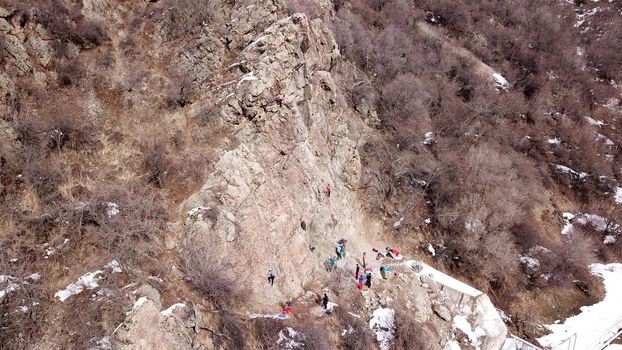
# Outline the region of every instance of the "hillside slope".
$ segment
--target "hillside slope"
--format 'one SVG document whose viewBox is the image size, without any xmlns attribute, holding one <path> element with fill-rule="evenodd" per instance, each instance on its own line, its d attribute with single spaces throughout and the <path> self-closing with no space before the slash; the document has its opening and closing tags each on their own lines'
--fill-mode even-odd
<svg viewBox="0 0 622 350">
<path fill-rule="evenodd" d="M 532 341 L 544 338 L 555 321 L 576 314 L 580 306 L 598 302 L 605 297 L 601 279 L 590 271 L 590 263 L 612 263 L 622 259 L 620 162 L 621 64 L 615 46 L 620 6 L 617 2 L 545 1 L 531 14 L 532 1 L 482 4 L 477 1 L 288 1 L 164 0 L 144 2 L 99 0 L 0 0 L 0 197 L 0 349 L 264 349 L 268 348 L 351 349 L 498 349 L 508 331 Z M 372 272 L 372 287 L 356 288 L 355 267 L 364 263 Z M 325 266 L 340 242 L 345 242 L 346 254 L 331 272 Z M 323 289 L 329 289 L 333 313 L 327 316 L 320 305 Z M 286 301 L 293 301 L 296 318 L 279 318 Z M 386 247 L 400 249 L 399 259 L 383 256 Z M 273 287 L 266 278 L 269 268 L 277 271 Z"/>
</svg>

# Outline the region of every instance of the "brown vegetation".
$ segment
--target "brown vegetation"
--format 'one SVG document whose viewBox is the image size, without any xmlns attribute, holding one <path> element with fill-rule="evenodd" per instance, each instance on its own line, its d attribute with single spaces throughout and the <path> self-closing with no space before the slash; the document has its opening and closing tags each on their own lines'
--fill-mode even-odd
<svg viewBox="0 0 622 350">
<path fill-rule="evenodd" d="M 361 318 L 352 316 L 347 306 L 336 308 L 335 313 L 340 322 L 341 328 L 346 330 L 346 334 L 342 336 L 342 345 L 345 350 L 367 350 L 374 349 L 375 338 L 366 321 Z M 349 306 L 354 309 L 357 309 L 357 304 Z"/>
<path fill-rule="evenodd" d="M 411 314 L 404 310 L 397 307 L 395 317 L 395 338 L 393 342 L 393 348 L 400 350 L 429 350 L 434 349 L 433 342 L 438 336 L 430 326 L 416 321 Z"/>
<path fill-rule="evenodd" d="M 182 255 L 186 272 L 187 278 L 192 286 L 205 297 L 209 298 L 212 302 L 220 308 L 228 309 L 233 306 L 242 304 L 246 299 L 249 293 L 245 284 L 238 281 L 229 272 L 233 262 L 227 261 L 213 250 L 214 245 L 210 244 L 210 239 L 207 237 L 202 237 L 194 236 L 187 239 L 184 245 Z"/>
</svg>

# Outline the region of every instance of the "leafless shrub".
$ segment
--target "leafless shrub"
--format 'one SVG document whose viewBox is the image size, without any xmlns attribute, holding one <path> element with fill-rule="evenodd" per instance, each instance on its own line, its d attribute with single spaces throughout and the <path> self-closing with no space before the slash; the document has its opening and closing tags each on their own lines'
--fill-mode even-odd
<svg viewBox="0 0 622 350">
<path fill-rule="evenodd" d="M 285 328 L 283 323 L 279 320 L 268 318 L 256 318 L 253 323 L 255 334 L 258 341 L 262 344 L 275 344 L 278 338 L 278 334 Z"/>
<path fill-rule="evenodd" d="M 222 311 L 219 319 L 220 323 L 219 327 L 227 337 L 226 339 L 227 341 L 233 349 L 242 349 L 246 347 L 246 337 L 247 329 L 245 329 L 244 325 L 239 318 L 228 311 L 226 309 L 223 313 Z M 223 341 L 225 339 L 217 339 L 217 344 Z"/>
<path fill-rule="evenodd" d="M 354 317 L 349 311 L 346 306 L 343 306 L 335 309 L 336 315 L 340 322 L 341 327 L 345 330 L 345 335 L 342 336 L 342 346 L 348 350 L 369 350 L 374 349 L 375 338 L 367 323 L 361 318 Z"/>
<path fill-rule="evenodd" d="M 3 349 L 12 350 L 19 350 L 26 349 L 28 344 L 33 344 L 44 333 L 46 328 L 48 315 L 48 307 L 44 305 L 44 301 L 48 299 L 51 291 L 42 283 L 33 281 L 28 281 L 28 283 L 20 284 L 19 288 L 5 296 L 0 304 L 0 311 L 3 317 L 0 317 L 0 343 L 3 344 Z M 2 271 L 9 275 L 17 275 L 12 273 L 12 269 L 7 269 L 3 266 Z M 8 262 L 8 259 L 2 260 Z"/>
<path fill-rule="evenodd" d="M 205 126 L 210 125 L 219 118 L 220 108 L 214 105 L 211 105 L 201 109 L 196 116 L 197 123 L 201 126 Z"/>
<path fill-rule="evenodd" d="M 219 258 L 214 250 L 214 245 L 209 243 L 206 238 L 196 237 L 189 237 L 184 244 L 183 249 L 183 259 L 188 281 L 194 288 L 204 296 L 208 298 L 220 308 L 228 308 L 241 303 L 248 297 L 248 290 L 243 284 L 239 283 L 231 276 L 227 272 L 231 267 L 233 263 L 223 260 L 226 258 Z"/>
<path fill-rule="evenodd" d="M 469 13 L 468 8 L 463 1 L 455 1 L 443 0 L 437 1 L 432 0 L 426 1 L 424 7 L 429 13 L 428 21 L 435 24 L 440 24 L 458 32 L 463 32 L 469 30 L 471 26 L 471 17 Z"/>
<path fill-rule="evenodd" d="M 42 0 L 23 2 L 13 0 L 8 3 L 14 8 L 34 19 L 46 27 L 53 37 L 61 42 L 71 42 L 79 46 L 83 49 L 90 49 L 102 44 L 106 37 L 104 29 L 101 24 L 85 18 L 80 12 L 79 5 L 65 5 L 52 0 Z"/>
<path fill-rule="evenodd" d="M 547 281 L 549 285 L 566 287 L 571 286 L 574 280 L 586 281 L 590 278 L 589 265 L 596 260 L 596 245 L 593 238 L 578 228 L 576 228 L 569 236 L 567 242 L 560 243 L 551 247 L 551 253 L 544 253 L 540 255 L 541 263 L 541 272 L 546 275 L 551 276 Z"/>
<path fill-rule="evenodd" d="M 6 43 L 6 39 L 4 34 L 0 35 L 0 64 L 4 63 L 5 59 L 6 51 L 5 53 Z"/>
<path fill-rule="evenodd" d="M 104 41 L 106 37 L 103 27 L 100 23 L 82 18 L 76 23 L 76 33 L 79 33 L 79 36 L 75 39 L 79 45 L 85 48 L 101 45 Z"/>
<path fill-rule="evenodd" d="M 191 84 L 190 80 L 186 79 L 182 79 L 181 81 L 168 89 L 165 98 L 166 106 L 169 108 L 177 106 L 180 107 L 184 107 L 191 102 L 188 99 L 188 97 L 190 92 Z"/>
<path fill-rule="evenodd" d="M 430 350 L 434 348 L 431 340 L 438 336 L 434 332 L 432 327 L 428 327 L 424 324 L 417 322 L 412 315 L 399 308 L 395 311 L 395 338 L 393 344 L 393 348 L 401 350 Z"/>
<path fill-rule="evenodd" d="M 50 204 L 58 202 L 61 198 L 59 187 L 65 179 L 66 175 L 64 171 L 61 168 L 56 158 L 52 159 L 46 158 L 44 159 L 30 158 L 28 163 L 25 163 L 23 170 L 23 176 L 26 182 L 32 186 L 36 192 L 38 199 L 44 203 Z"/>
<path fill-rule="evenodd" d="M 43 104 L 38 115 L 32 114 L 27 114 L 16 116 L 10 122 L 16 132 L 18 141 L 24 146 L 30 148 L 33 153 L 46 154 L 45 150 L 41 150 L 40 147 L 45 147 L 51 151 L 60 151 L 66 148 L 74 150 L 88 148 L 89 150 L 98 145 L 96 137 L 98 130 L 94 123 L 83 114 L 82 108 L 74 103 L 63 100 L 59 102 L 53 102 L 48 105 Z"/>
<path fill-rule="evenodd" d="M 331 345 L 328 339 L 327 334 L 327 330 L 323 329 L 321 325 L 312 320 L 308 319 L 301 322 L 300 323 L 297 328 L 303 336 L 304 340 L 305 349 L 314 350 L 327 350 L 331 349 Z"/>
<path fill-rule="evenodd" d="M 381 107 L 380 111 L 385 115 L 388 116 L 391 123 L 389 126 L 398 130 L 407 121 L 424 119 L 427 108 L 428 98 L 423 87 L 423 82 L 412 74 L 405 74 L 396 76 L 393 81 L 384 86 L 380 101 Z M 413 123 L 411 128 L 407 128 L 410 130 L 419 130 L 421 129 L 417 123 Z"/>
<path fill-rule="evenodd" d="M 311 2 L 304 0 L 288 0 L 286 3 L 287 10 L 289 15 L 293 15 L 295 13 L 302 13 L 306 15 L 309 19 L 313 19 L 321 16 L 320 14 L 318 6 L 315 2 Z"/>
<path fill-rule="evenodd" d="M 84 115 L 80 115 L 80 109 L 71 109 L 71 106 L 59 107 L 51 108 L 48 115 L 45 131 L 44 132 L 48 139 L 47 146 L 52 150 L 61 150 L 64 148 L 77 149 L 97 145 L 95 138 L 97 130 L 95 126 L 89 123 Z"/>
<path fill-rule="evenodd" d="M 204 26 L 212 22 L 215 13 L 214 8 L 218 5 L 212 1 L 204 1 L 198 2 L 191 0 L 183 0 L 179 1 L 173 0 L 167 0 L 162 2 L 163 15 L 162 19 L 162 28 L 168 40 L 172 40 L 181 36 L 195 34 L 201 31 Z"/>
<path fill-rule="evenodd" d="M 533 193 L 539 193 L 538 176 L 534 171 L 530 162 L 517 154 L 509 152 L 502 152 L 494 146 L 489 144 L 480 144 L 469 149 L 466 154 L 446 159 L 444 167 L 440 170 L 439 181 L 435 186 L 437 215 L 440 223 L 447 227 L 465 227 L 473 232 L 475 226 L 479 226 L 488 233 L 505 231 L 515 224 L 521 221 L 527 212 L 530 203 L 538 200 Z M 533 190 L 525 191 L 526 187 Z"/>
<path fill-rule="evenodd" d="M 148 181 L 159 187 L 162 187 L 166 179 L 173 167 L 173 164 L 171 159 L 167 152 L 165 144 L 161 141 L 157 141 L 149 145 L 145 155 L 145 166 L 147 169 L 149 174 Z"/>
<path fill-rule="evenodd" d="M 167 230 L 166 223 L 168 219 L 168 215 L 165 209 L 162 197 L 152 188 L 138 184 L 131 186 L 105 186 L 95 189 L 86 202 L 84 206 L 68 210 L 71 214 L 70 222 L 72 227 L 72 232 L 81 235 L 85 244 L 90 244 L 112 253 L 115 258 L 129 264 L 136 264 L 147 267 L 149 258 L 154 258 L 160 253 L 159 249 L 164 235 Z"/>
</svg>

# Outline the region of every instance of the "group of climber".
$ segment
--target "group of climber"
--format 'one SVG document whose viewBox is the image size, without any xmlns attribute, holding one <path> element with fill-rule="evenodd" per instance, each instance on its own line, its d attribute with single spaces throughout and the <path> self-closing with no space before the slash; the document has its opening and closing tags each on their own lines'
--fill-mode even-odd
<svg viewBox="0 0 622 350">
<path fill-rule="evenodd" d="M 372 288 L 372 268 L 367 266 L 366 252 L 363 252 L 361 262 L 356 264 L 356 270 L 354 276 L 358 289 L 362 290 L 364 285 L 368 288 Z M 328 257 L 324 264 L 327 271 L 331 272 L 335 270 L 338 261 L 346 258 L 346 246 L 347 240 L 341 238 L 335 248 L 336 255 Z M 372 250 L 377 253 L 376 260 L 387 258 L 401 259 L 400 251 L 386 246 L 384 254 L 374 247 Z M 329 296 L 330 292 L 326 287 L 323 291 L 323 295 L 321 302 L 323 308 L 328 315 L 332 312 L 332 307 L 329 309 Z M 293 306 L 293 302 L 289 299 L 282 311 L 282 317 L 290 316 L 294 318 Z M 267 280 L 273 287 L 276 276 L 276 272 L 272 267 L 268 271 Z M 325 187 L 325 192 L 327 199 L 330 199 L 333 186 L 329 183 Z M 393 269 L 381 265 L 380 272 L 384 279 L 387 271 L 393 271 Z M 300 226 L 303 231 L 307 231 L 307 223 L 301 219 Z M 315 246 L 309 245 L 310 252 L 315 252 Z M 335 221 L 334 213 L 331 212 L 331 215 Z M 277 99 L 277 102 L 281 102 L 283 99 Z"/>
<path fill-rule="evenodd" d="M 345 245 L 347 241 L 343 239 L 342 239 L 338 241 L 338 245 L 336 246 L 335 251 L 336 255 L 328 257 L 325 261 L 324 264 L 327 271 L 330 272 L 334 271 L 335 268 L 338 260 L 343 259 L 346 257 L 346 250 Z"/>
<path fill-rule="evenodd" d="M 360 273 L 360 266 L 357 262 L 356 266 L 355 277 L 356 282 L 357 280 L 357 285 L 360 290 L 363 288 L 363 284 L 369 288 L 371 288 L 372 282 L 372 269 L 370 268 L 365 268 L 365 264 L 363 273 Z"/>
</svg>

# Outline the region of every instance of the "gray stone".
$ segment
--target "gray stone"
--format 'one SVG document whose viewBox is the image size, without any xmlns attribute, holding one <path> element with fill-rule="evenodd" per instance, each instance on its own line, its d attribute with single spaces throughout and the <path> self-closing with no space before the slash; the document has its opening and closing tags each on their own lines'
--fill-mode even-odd
<svg viewBox="0 0 622 350">
<path fill-rule="evenodd" d="M 451 321 L 452 317 L 450 311 L 446 306 L 436 302 L 432 303 L 432 308 L 435 314 L 445 321 Z"/>
</svg>

